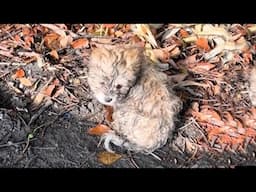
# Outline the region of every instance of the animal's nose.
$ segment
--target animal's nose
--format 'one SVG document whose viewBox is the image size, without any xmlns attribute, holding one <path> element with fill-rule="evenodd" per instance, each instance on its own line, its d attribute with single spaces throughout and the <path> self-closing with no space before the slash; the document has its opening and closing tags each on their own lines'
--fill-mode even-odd
<svg viewBox="0 0 256 192">
<path fill-rule="evenodd" d="M 108 103 L 112 101 L 112 98 L 108 97 L 104 99 L 106 100 L 105 101 Z"/>
</svg>

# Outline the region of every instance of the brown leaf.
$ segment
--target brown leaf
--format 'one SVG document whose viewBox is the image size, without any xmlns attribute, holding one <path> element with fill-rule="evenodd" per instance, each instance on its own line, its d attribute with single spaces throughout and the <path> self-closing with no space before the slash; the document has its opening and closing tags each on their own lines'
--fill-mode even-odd
<svg viewBox="0 0 256 192">
<path fill-rule="evenodd" d="M 99 124 L 95 127 L 91 128 L 88 130 L 88 134 L 92 135 L 96 135 L 100 136 L 104 134 L 105 133 L 107 133 L 110 129 L 109 127 L 103 124 Z"/>
<path fill-rule="evenodd" d="M 51 95 L 55 87 L 55 85 L 50 85 L 43 91 L 43 95 L 44 94 L 48 96 L 52 96 Z"/>
<path fill-rule="evenodd" d="M 28 87 L 32 86 L 32 82 L 28 79 L 24 77 L 20 78 L 19 79 L 20 83 L 27 87 Z"/>
<path fill-rule="evenodd" d="M 47 34 L 44 38 L 44 42 L 46 46 L 50 49 L 55 50 L 57 50 L 61 48 L 60 42 L 60 38 L 61 36 L 59 34 L 55 33 L 49 33 L 51 34 Z"/>
<path fill-rule="evenodd" d="M 25 36 L 24 38 L 25 46 L 29 48 L 31 47 L 31 43 L 34 43 L 34 38 L 31 36 Z"/>
<path fill-rule="evenodd" d="M 207 51 L 211 49 L 210 48 L 208 44 L 208 40 L 206 38 L 200 37 L 202 38 L 198 38 L 196 42 L 196 44 L 198 47 L 203 49 Z"/>
<path fill-rule="evenodd" d="M 20 42 L 21 40 L 20 36 L 19 35 L 15 35 L 14 37 L 15 41 Z"/>
<path fill-rule="evenodd" d="M 59 58 L 59 56 L 56 50 L 53 50 L 49 53 L 53 58 L 58 60 Z"/>
<path fill-rule="evenodd" d="M 106 165 L 110 165 L 117 161 L 118 160 L 122 157 L 120 154 L 112 153 L 104 151 L 102 153 L 101 151 L 98 155 L 98 159 L 99 161 L 100 162 Z"/>
<path fill-rule="evenodd" d="M 113 107 L 109 106 L 105 106 L 106 112 L 106 120 L 110 122 L 114 121 L 113 120 L 112 117 L 113 111 Z"/>
<path fill-rule="evenodd" d="M 117 24 L 103 24 L 103 27 L 108 28 L 112 28 Z"/>
<path fill-rule="evenodd" d="M 84 39 L 78 39 L 72 42 L 71 45 L 74 49 L 80 49 L 78 48 L 88 47 L 89 43 L 88 39 L 82 38 Z"/>
<path fill-rule="evenodd" d="M 25 76 L 25 71 L 21 68 L 17 70 L 16 70 L 15 74 L 13 76 L 14 80 L 16 78 L 21 78 Z"/>
<path fill-rule="evenodd" d="M 189 33 L 185 30 L 181 28 L 179 32 L 182 38 L 185 38 L 189 36 Z"/>
<path fill-rule="evenodd" d="M 28 27 L 23 27 L 22 30 L 23 35 L 26 36 L 31 34 L 31 29 Z"/>
</svg>

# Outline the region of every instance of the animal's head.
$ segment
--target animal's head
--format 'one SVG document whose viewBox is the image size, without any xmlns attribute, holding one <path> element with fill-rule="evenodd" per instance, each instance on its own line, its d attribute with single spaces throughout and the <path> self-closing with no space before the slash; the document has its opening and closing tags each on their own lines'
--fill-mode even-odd
<svg viewBox="0 0 256 192">
<path fill-rule="evenodd" d="M 89 70 L 88 77 L 88 83 L 93 93 L 97 100 L 103 104 L 108 105 L 114 105 L 116 101 L 120 101 L 127 96 L 131 87 L 134 86 L 139 75 L 144 58 L 143 50 L 140 48 L 126 48 L 128 49 L 120 48 L 95 48 L 91 54 L 90 61 L 88 66 Z"/>
</svg>

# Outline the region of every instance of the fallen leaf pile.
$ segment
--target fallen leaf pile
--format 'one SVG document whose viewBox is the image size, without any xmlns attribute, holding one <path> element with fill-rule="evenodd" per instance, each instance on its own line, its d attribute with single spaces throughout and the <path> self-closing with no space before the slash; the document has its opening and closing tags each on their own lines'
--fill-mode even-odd
<svg viewBox="0 0 256 192">
<path fill-rule="evenodd" d="M 255 40 L 256 24 L 127 24 L 0 24 L 0 77 L 8 86 L 15 96 L 28 98 L 29 102 L 21 107 L 17 105 L 17 110 L 33 112 L 43 106 L 46 101 L 52 100 L 55 106 L 66 110 L 76 106 L 83 106 L 87 110 L 86 104 L 90 94 L 86 82 L 86 66 L 92 47 L 111 46 L 133 46 L 144 47 L 149 60 L 169 76 L 171 81 L 175 79 L 175 90 L 185 103 L 182 117 L 184 123 L 181 135 L 186 132 L 186 138 L 190 138 L 191 144 L 186 140 L 186 146 L 193 144 L 204 146 L 208 150 L 230 150 L 234 151 L 245 150 L 248 144 L 255 144 L 256 130 L 256 109 L 252 106 L 248 96 L 248 78 L 254 62 L 256 47 Z M 92 135 L 101 135 L 111 128 L 98 121 L 98 125 L 87 132 Z M 185 130 L 190 128 L 185 125 L 192 118 L 200 132 L 200 138 Z M 106 108 L 105 120 L 110 123 L 112 119 L 112 109 Z M 100 161 L 106 157 L 102 156 Z"/>
</svg>

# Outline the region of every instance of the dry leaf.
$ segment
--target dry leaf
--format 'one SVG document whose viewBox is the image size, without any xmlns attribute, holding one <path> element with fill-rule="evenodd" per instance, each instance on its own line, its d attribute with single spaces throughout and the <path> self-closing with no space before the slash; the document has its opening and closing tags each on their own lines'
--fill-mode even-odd
<svg viewBox="0 0 256 192">
<path fill-rule="evenodd" d="M 26 36 L 31 34 L 31 29 L 28 27 L 23 27 L 22 29 L 22 33 L 25 37 Z"/>
<path fill-rule="evenodd" d="M 84 39 L 78 39 L 72 42 L 71 45 L 74 49 L 80 49 L 78 48 L 88 47 L 89 43 L 88 39 L 82 38 Z"/>
<path fill-rule="evenodd" d="M 189 33 L 185 30 L 181 28 L 179 32 L 182 38 L 185 38 L 189 36 Z"/>
<path fill-rule="evenodd" d="M 105 152 L 101 152 L 98 154 L 98 158 L 99 162 L 100 162 L 106 165 L 110 165 L 117 161 L 118 160 L 122 157 L 120 154 L 112 153 L 104 151 Z"/>
<path fill-rule="evenodd" d="M 29 48 L 31 47 L 31 43 L 34 43 L 34 38 L 31 36 L 25 36 L 24 39 L 25 45 L 28 49 Z"/>
<path fill-rule="evenodd" d="M 13 79 L 17 78 L 21 78 L 25 76 L 25 71 L 21 68 L 17 70 L 16 70 L 15 74 L 11 77 L 15 78 Z"/>
<path fill-rule="evenodd" d="M 35 97 L 33 100 L 33 104 L 38 106 L 43 100 L 45 96 L 43 93 L 39 92 Z"/>
<path fill-rule="evenodd" d="M 114 121 L 113 120 L 112 117 L 113 111 L 113 107 L 109 106 L 105 106 L 106 112 L 106 120 L 110 122 Z"/>
<path fill-rule="evenodd" d="M 198 47 L 203 49 L 207 51 L 211 49 L 210 48 L 208 44 L 208 40 L 206 38 L 200 37 L 202 38 L 198 38 L 196 42 L 196 44 Z"/>
<path fill-rule="evenodd" d="M 27 87 L 28 87 L 32 86 L 32 82 L 28 79 L 24 77 L 20 78 L 19 79 L 20 83 Z"/>
<path fill-rule="evenodd" d="M 103 27 L 108 28 L 112 28 L 117 24 L 103 24 Z"/>
<path fill-rule="evenodd" d="M 54 83 L 53 85 L 49 85 L 43 92 L 43 94 L 44 94 L 50 97 L 55 87 Z"/>
<path fill-rule="evenodd" d="M 50 49 L 55 50 L 57 50 L 61 48 L 60 42 L 60 38 L 61 36 L 59 34 L 55 33 L 49 33 L 51 34 L 47 34 L 44 38 L 44 42 L 46 46 Z"/>
<path fill-rule="evenodd" d="M 105 133 L 106 133 L 111 129 L 107 126 L 102 124 L 99 124 L 95 127 L 91 128 L 88 130 L 88 134 L 92 135 L 96 135 L 100 136 L 104 134 Z"/>
<path fill-rule="evenodd" d="M 53 58 L 58 60 L 59 58 L 59 56 L 56 50 L 53 50 L 49 53 Z"/>
<path fill-rule="evenodd" d="M 21 40 L 20 36 L 19 35 L 15 35 L 14 37 L 15 41 L 20 42 Z"/>
</svg>

